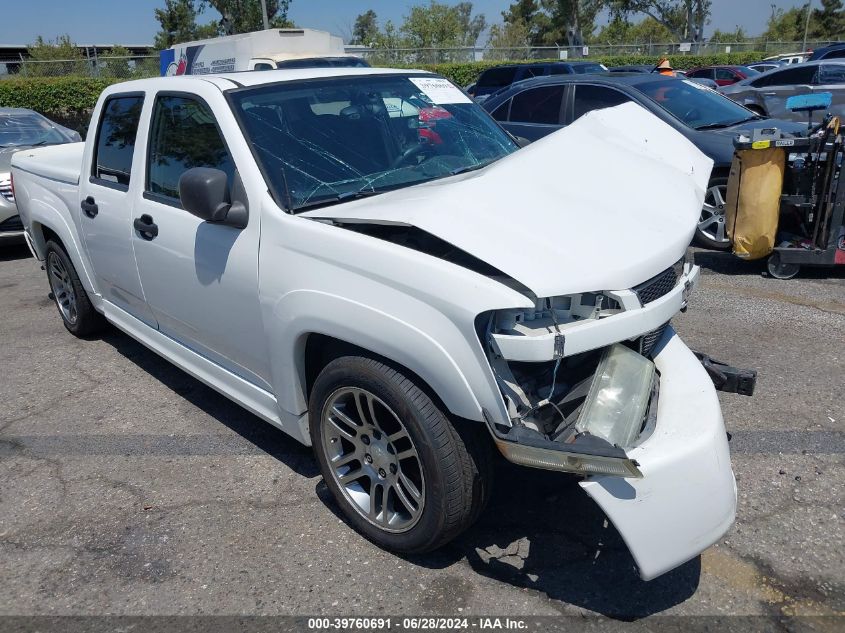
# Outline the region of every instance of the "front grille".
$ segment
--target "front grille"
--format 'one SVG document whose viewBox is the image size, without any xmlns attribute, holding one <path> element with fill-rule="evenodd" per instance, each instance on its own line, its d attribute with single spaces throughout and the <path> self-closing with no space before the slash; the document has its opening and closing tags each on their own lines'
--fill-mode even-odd
<svg viewBox="0 0 845 633">
<path fill-rule="evenodd" d="M 9 180 L 2 180 L 0 183 L 0 195 L 11 203 L 15 203 L 15 198 L 12 190 L 11 181 Z"/>
<path fill-rule="evenodd" d="M 661 338 L 663 335 L 665 330 L 669 324 L 668 321 L 654 330 L 645 334 L 637 341 L 640 353 L 645 356 L 649 356 L 656 344 Z"/>
<path fill-rule="evenodd" d="M 632 289 L 639 299 L 643 306 L 667 294 L 673 289 L 677 282 L 677 275 L 674 268 L 670 267 L 656 276 L 637 286 Z"/>
</svg>

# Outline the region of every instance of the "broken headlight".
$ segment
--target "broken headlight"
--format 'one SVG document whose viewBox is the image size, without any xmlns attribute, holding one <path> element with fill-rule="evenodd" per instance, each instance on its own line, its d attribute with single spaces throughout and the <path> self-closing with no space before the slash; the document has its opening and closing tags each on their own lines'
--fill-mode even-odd
<svg viewBox="0 0 845 633">
<path fill-rule="evenodd" d="M 615 344 L 605 350 L 598 367 L 580 415 L 574 427 L 577 432 L 586 432 L 601 438 L 614 445 L 622 447 L 631 446 L 639 434 L 649 405 L 655 373 L 654 363 L 624 345 Z"/>
</svg>

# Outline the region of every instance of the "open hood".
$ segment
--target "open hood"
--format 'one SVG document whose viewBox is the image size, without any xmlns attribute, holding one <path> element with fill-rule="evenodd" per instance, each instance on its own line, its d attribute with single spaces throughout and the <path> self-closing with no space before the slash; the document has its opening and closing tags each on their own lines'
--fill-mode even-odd
<svg viewBox="0 0 845 633">
<path fill-rule="evenodd" d="M 301 214 L 306 217 L 377 223 L 410 224 L 443 240 L 502 271 L 542 297 L 581 292 L 631 288 L 674 264 L 683 254 L 692 237 L 701 209 L 713 162 L 683 136 L 635 103 L 589 113 L 574 123 L 481 170 Z"/>
</svg>

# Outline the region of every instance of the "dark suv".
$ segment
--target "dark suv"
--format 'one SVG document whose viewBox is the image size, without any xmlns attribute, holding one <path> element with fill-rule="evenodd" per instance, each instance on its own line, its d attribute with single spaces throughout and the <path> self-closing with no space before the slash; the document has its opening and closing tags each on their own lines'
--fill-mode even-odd
<svg viewBox="0 0 845 633">
<path fill-rule="evenodd" d="M 594 62 L 582 61 L 578 62 L 553 62 L 517 64 L 493 67 L 482 72 L 469 94 L 479 103 L 483 102 L 488 96 L 517 82 L 535 77 L 554 75 L 606 73 L 607 69 L 604 65 Z"/>
<path fill-rule="evenodd" d="M 840 42 L 814 50 L 812 54 L 807 61 L 812 61 L 838 59 L 845 59 L 845 42 Z"/>
</svg>

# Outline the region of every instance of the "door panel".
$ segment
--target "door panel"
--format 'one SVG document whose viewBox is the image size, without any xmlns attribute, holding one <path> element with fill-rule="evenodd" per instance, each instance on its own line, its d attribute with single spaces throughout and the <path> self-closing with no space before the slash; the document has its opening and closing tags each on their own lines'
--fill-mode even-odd
<svg viewBox="0 0 845 633">
<path fill-rule="evenodd" d="M 230 190 L 236 176 L 235 164 L 223 140 L 210 109 L 202 100 L 186 95 L 158 94 L 153 109 L 147 155 L 145 191 L 132 216 L 146 223 L 132 233 L 144 293 L 162 332 L 248 381 L 270 390 L 268 357 L 259 307 L 258 278 L 259 215 L 256 205 L 244 230 L 205 222 L 182 209 L 178 194 L 179 176 L 191 167 L 213 167 L 228 173 Z M 155 224 L 155 236 L 146 229 L 150 224 Z"/>
<path fill-rule="evenodd" d="M 144 99 L 142 94 L 112 96 L 104 103 L 97 126 L 96 140 L 91 161 L 91 172 L 80 176 L 81 213 L 80 218 L 83 237 L 94 270 L 97 286 L 103 298 L 155 328 L 155 320 L 145 300 L 132 248 L 132 236 L 131 229 L 134 197 L 129 189 L 137 130 Z"/>
</svg>

